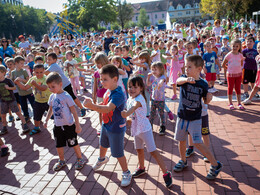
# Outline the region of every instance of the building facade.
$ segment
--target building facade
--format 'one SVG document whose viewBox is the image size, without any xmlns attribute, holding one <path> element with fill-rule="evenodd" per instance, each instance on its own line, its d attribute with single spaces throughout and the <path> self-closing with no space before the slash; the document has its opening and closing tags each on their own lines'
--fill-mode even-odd
<svg viewBox="0 0 260 195">
<path fill-rule="evenodd" d="M 0 0 L 0 3 L 10 3 L 14 5 L 23 5 L 23 1 L 21 0 Z"/>
<path fill-rule="evenodd" d="M 142 8 L 146 9 L 147 14 L 151 23 L 151 25 L 156 25 L 158 24 L 160 20 L 166 21 L 166 17 L 168 13 L 171 21 L 174 22 L 184 23 L 189 24 L 187 23 L 193 22 L 197 23 L 201 20 L 203 22 L 212 18 L 208 16 L 202 17 L 199 6 L 200 6 L 200 0 L 162 0 L 160 1 L 154 1 L 143 3 L 132 4 L 132 6 L 134 10 L 134 16 L 132 19 L 132 21 L 137 23 L 139 14 Z"/>
</svg>

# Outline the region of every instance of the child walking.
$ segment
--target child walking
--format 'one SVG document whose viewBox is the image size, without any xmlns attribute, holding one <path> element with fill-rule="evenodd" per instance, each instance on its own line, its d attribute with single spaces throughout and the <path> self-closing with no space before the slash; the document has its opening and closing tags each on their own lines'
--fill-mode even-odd
<svg viewBox="0 0 260 195">
<path fill-rule="evenodd" d="M 241 41 L 239 40 L 233 40 L 231 43 L 231 50 L 225 57 L 223 61 L 222 66 L 223 68 L 227 69 L 227 75 L 228 91 L 229 107 L 230 111 L 235 109 L 233 105 L 232 99 L 233 89 L 235 87 L 236 96 L 237 96 L 238 107 L 240 110 L 244 110 L 244 108 L 241 104 L 241 88 L 242 74 L 242 70 L 244 59 L 243 55 L 241 53 Z"/>
<path fill-rule="evenodd" d="M 127 111 L 122 111 L 121 114 L 123 118 L 127 118 L 127 122 L 131 123 L 131 133 L 134 138 L 134 145 L 138 155 L 139 163 L 139 168 L 133 173 L 133 177 L 138 177 L 145 173 L 144 158 L 144 144 L 145 144 L 148 152 L 153 156 L 163 172 L 163 176 L 165 183 L 168 188 L 172 186 L 172 177 L 171 172 L 168 171 L 160 154 L 156 149 L 156 147 L 153 136 L 152 128 L 150 123 L 146 115 L 146 111 L 145 90 L 145 86 L 142 78 L 138 76 L 134 76 L 136 77 L 131 77 L 128 81 L 128 87 L 129 97 L 127 101 Z"/>
<path fill-rule="evenodd" d="M 48 102 L 49 108 L 44 125 L 45 128 L 47 128 L 48 122 L 53 113 L 54 119 L 54 123 L 55 123 L 53 131 L 56 143 L 56 147 L 58 155 L 59 155 L 59 159 L 58 163 L 54 166 L 54 170 L 57 171 L 61 170 L 66 164 L 64 156 L 64 148 L 67 144 L 69 147 L 73 147 L 77 157 L 75 168 L 79 170 L 83 168 L 85 164 L 85 162 L 82 157 L 81 151 L 77 139 L 77 133 L 81 133 L 82 129 L 80 125 L 74 102 L 71 96 L 67 92 L 63 90 L 62 83 L 62 79 L 58 72 L 53 72 L 48 75 L 46 79 L 46 84 L 47 82 L 48 87 L 52 93 L 50 97 Z"/>
<path fill-rule="evenodd" d="M 178 116 L 175 129 L 175 134 L 174 139 L 179 142 L 179 149 L 181 160 L 174 166 L 174 171 L 179 172 L 188 166 L 185 153 L 186 149 L 186 141 L 188 133 L 190 134 L 195 147 L 208 159 L 211 164 L 207 179 L 211 180 L 216 178 L 223 166 L 220 162 L 216 161 L 213 155 L 209 150 L 203 143 L 201 137 L 202 137 L 201 132 L 202 126 L 201 113 L 202 107 L 201 105 L 202 97 L 205 104 L 209 103 L 212 97 L 212 96 L 208 91 L 208 84 L 204 80 L 200 78 L 200 73 L 203 68 L 204 63 L 202 58 L 198 55 L 188 56 L 185 63 L 187 65 L 185 70 L 186 74 L 177 79 L 177 85 L 180 86 L 180 98 L 178 110 Z"/>
<path fill-rule="evenodd" d="M 160 116 L 160 124 L 159 135 L 165 135 L 165 129 L 166 131 L 165 122 L 164 110 L 165 106 L 165 94 L 166 78 L 164 72 L 164 65 L 160 62 L 154 62 L 151 67 L 151 69 L 152 73 L 149 73 L 147 80 L 147 86 L 152 86 L 151 107 L 150 122 L 152 126 L 153 124 L 154 118 L 156 115 L 157 108 Z"/>
<path fill-rule="evenodd" d="M 110 146 L 111 151 L 111 155 L 117 159 L 123 171 L 122 176 L 121 186 L 125 187 L 130 185 L 132 177 L 131 173 L 128 169 L 126 158 L 124 154 L 124 137 L 126 129 L 126 123 L 125 119 L 121 116 L 121 112 L 125 109 L 125 98 L 121 88 L 117 85 L 119 74 L 117 67 L 113 65 L 107 65 L 102 67 L 100 72 L 101 80 L 103 85 L 107 90 L 103 98 L 104 100 L 102 105 L 99 105 L 92 102 L 92 99 L 86 98 L 84 102 L 84 106 L 95 111 L 102 113 L 102 118 L 103 122 L 99 141 L 100 149 L 99 158 L 93 166 L 94 171 L 98 170 L 102 165 L 106 164 L 110 159 L 106 156 L 107 150 Z"/>
</svg>

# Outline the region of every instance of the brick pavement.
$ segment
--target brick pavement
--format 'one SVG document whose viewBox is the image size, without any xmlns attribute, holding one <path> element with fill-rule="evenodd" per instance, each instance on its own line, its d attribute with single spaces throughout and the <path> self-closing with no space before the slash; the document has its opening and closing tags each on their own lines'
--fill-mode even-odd
<svg viewBox="0 0 260 195">
<path fill-rule="evenodd" d="M 223 101 L 218 101 L 210 103 L 209 112 L 212 150 L 217 159 L 221 161 L 224 165 L 223 170 L 215 181 L 209 181 L 205 178 L 210 165 L 204 162 L 202 156 L 198 152 L 188 159 L 188 167 L 183 173 L 173 173 L 173 187 L 169 190 L 165 188 L 161 172 L 158 166 L 148 153 L 145 154 L 145 164 L 148 174 L 141 176 L 140 178 L 134 179 L 130 187 L 124 188 L 120 187 L 121 174 L 120 167 L 116 160 L 111 157 L 109 162 L 103 167 L 101 171 L 94 173 L 91 166 L 98 157 L 98 138 L 96 134 L 96 129 L 100 128 L 98 124 L 98 117 L 97 113 L 89 111 L 85 117 L 79 119 L 82 125 L 83 131 L 79 136 L 79 141 L 84 157 L 88 159 L 88 163 L 81 171 L 77 171 L 73 168 L 76 158 L 72 149 L 65 148 L 65 156 L 67 160 L 68 166 L 60 172 L 55 172 L 51 169 L 58 159 L 55 148 L 52 131 L 53 124 L 51 122 L 47 131 L 45 128 L 41 133 L 33 136 L 25 135 L 21 135 L 21 127 L 20 122 L 9 123 L 9 133 L 3 136 L 6 143 L 10 148 L 10 156 L 0 158 L 0 194 L 41 194 L 45 195 L 52 194 L 137 194 L 235 194 L 260 194 L 260 180 L 259 176 L 260 164 L 260 101 L 256 101 L 253 105 L 246 106 L 246 111 L 235 110 L 231 111 L 227 109 L 227 102 Z M 161 153 L 168 168 L 171 169 L 179 161 L 179 154 L 177 146 L 177 142 L 173 140 L 175 121 L 171 121 L 167 119 L 167 135 L 163 137 L 159 136 L 157 132 L 159 127 L 155 125 L 154 130 L 155 141 L 158 149 Z M 134 171 L 137 166 L 137 156 L 134 149 L 133 140 L 128 131 L 125 137 L 125 154 L 127 158 L 130 170 Z M 168 100 L 167 104 L 172 111 L 177 112 L 178 103 Z M 216 95 L 221 96 L 225 95 L 226 86 L 217 86 L 221 91 Z M 166 97 L 171 97 L 172 93 L 170 89 L 167 89 Z"/>
</svg>

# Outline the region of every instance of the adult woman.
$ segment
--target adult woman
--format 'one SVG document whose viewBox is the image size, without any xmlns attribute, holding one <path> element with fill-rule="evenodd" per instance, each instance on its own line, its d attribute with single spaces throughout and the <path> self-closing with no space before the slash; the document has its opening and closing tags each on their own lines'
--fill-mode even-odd
<svg viewBox="0 0 260 195">
<path fill-rule="evenodd" d="M 199 30 L 196 28 L 194 23 L 192 21 L 190 24 L 190 28 L 189 26 L 188 30 L 186 30 L 186 32 L 189 37 L 189 39 L 194 38 L 196 39 L 197 37 L 197 33 L 199 33 Z"/>
<path fill-rule="evenodd" d="M 41 42 L 41 46 L 45 48 L 46 49 L 50 46 L 52 45 L 51 41 L 48 35 L 46 33 L 43 37 L 43 38 Z"/>
<path fill-rule="evenodd" d="M 4 61 L 5 56 L 6 57 L 12 57 L 10 58 L 14 57 L 15 53 L 13 49 L 11 48 L 13 47 L 10 47 L 8 42 L 6 38 L 2 38 L 1 43 L 0 51 L 0 55 Z M 4 62 L 3 60 L 3 63 L 5 66 Z"/>
<path fill-rule="evenodd" d="M 68 34 L 67 36 L 67 40 L 65 41 L 69 42 L 69 45 L 73 47 L 75 47 L 76 43 L 77 42 L 73 39 L 73 35 L 72 34 Z"/>
<path fill-rule="evenodd" d="M 20 42 L 18 46 L 19 48 L 23 48 L 26 52 L 27 55 L 30 51 L 31 46 L 29 42 L 27 41 L 25 41 L 25 37 L 22 35 L 21 35 L 17 38 L 21 41 Z"/>
<path fill-rule="evenodd" d="M 215 36 L 220 36 L 221 34 L 221 30 L 223 30 L 223 28 L 224 27 L 220 26 L 220 20 L 218 19 L 214 21 L 214 26 L 215 26 L 212 30 L 212 34 L 215 34 Z"/>
</svg>

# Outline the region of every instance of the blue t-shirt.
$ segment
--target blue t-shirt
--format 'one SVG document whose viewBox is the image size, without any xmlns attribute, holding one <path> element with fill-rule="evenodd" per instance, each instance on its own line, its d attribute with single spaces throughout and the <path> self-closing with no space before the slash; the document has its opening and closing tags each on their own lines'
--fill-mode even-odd
<svg viewBox="0 0 260 195">
<path fill-rule="evenodd" d="M 30 61 L 27 65 L 29 66 L 31 73 L 33 70 L 34 64 L 35 64 L 33 60 L 31 63 Z"/>
<path fill-rule="evenodd" d="M 9 46 L 7 46 L 7 47 L 4 51 L 3 47 L 0 47 L 0 56 L 2 57 L 3 61 L 3 65 L 5 65 L 4 60 L 5 57 L 9 57 L 12 58 L 15 53 L 13 49 Z"/>
<path fill-rule="evenodd" d="M 206 81 L 200 78 L 198 81 L 197 79 L 195 84 L 187 83 L 177 86 L 180 86 L 180 94 L 178 112 L 178 117 L 182 119 L 191 121 L 201 119 L 202 109 L 201 101 L 202 97 L 206 97 L 208 92 L 208 85 Z M 187 75 L 183 75 L 180 77 L 184 77 L 187 78 Z"/>
<path fill-rule="evenodd" d="M 204 53 L 204 43 L 202 41 L 199 45 L 199 46 L 201 50 L 201 54 L 203 57 Z"/>
<path fill-rule="evenodd" d="M 65 75 L 63 71 L 60 66 L 56 63 L 52 64 L 51 64 L 49 68 L 46 70 L 50 72 L 55 72 L 59 73 L 62 79 L 62 85 L 63 89 L 69 85 L 71 84 L 69 80 Z"/>
<path fill-rule="evenodd" d="M 216 73 L 216 69 L 215 67 L 216 63 L 216 59 L 218 58 L 215 52 L 213 51 L 210 53 L 206 52 L 203 56 L 203 60 L 205 61 L 205 67 L 207 71 L 207 73 Z"/>
<path fill-rule="evenodd" d="M 111 91 L 109 90 L 104 94 L 103 99 L 103 104 L 106 105 L 110 102 L 114 104 L 117 107 L 112 111 L 111 111 L 108 113 L 104 113 L 102 114 L 103 126 L 109 131 L 115 133 L 121 133 L 121 132 L 126 130 L 126 123 L 125 119 L 121 116 L 121 112 L 124 110 L 126 102 L 125 101 L 125 97 L 121 87 L 117 87 L 116 89 Z"/>
</svg>

